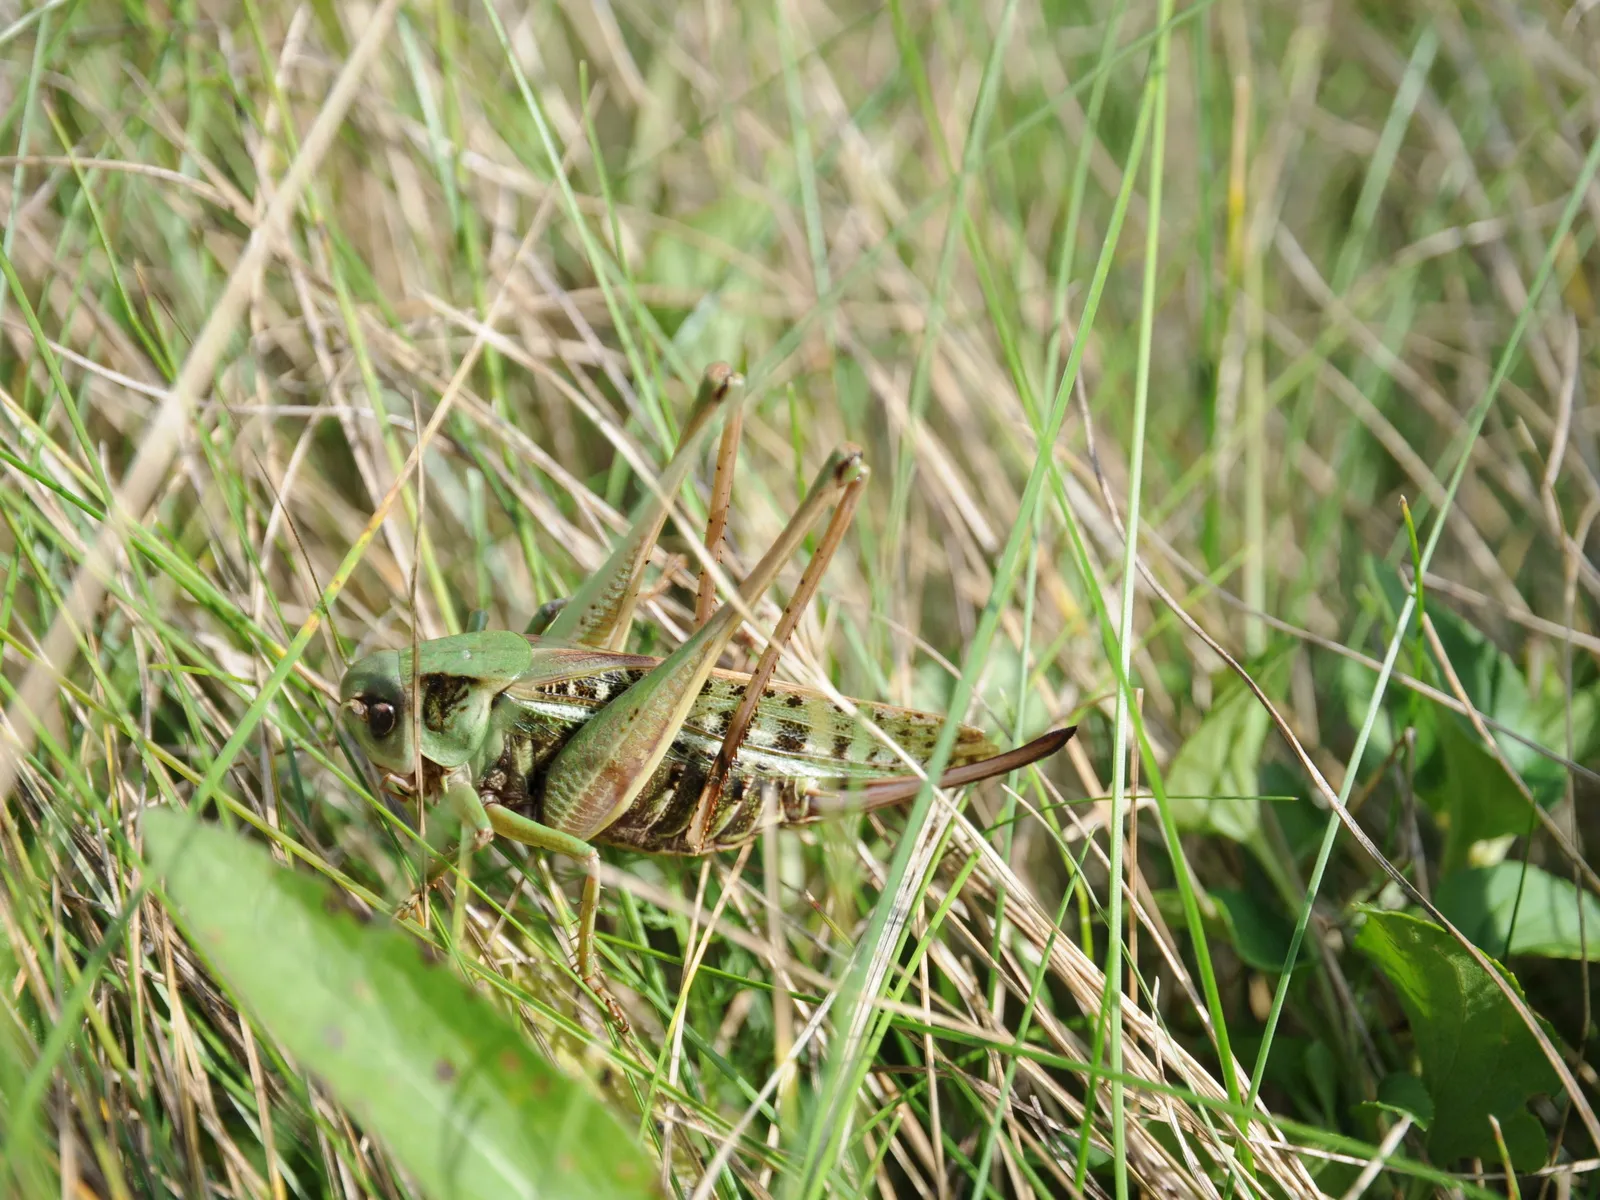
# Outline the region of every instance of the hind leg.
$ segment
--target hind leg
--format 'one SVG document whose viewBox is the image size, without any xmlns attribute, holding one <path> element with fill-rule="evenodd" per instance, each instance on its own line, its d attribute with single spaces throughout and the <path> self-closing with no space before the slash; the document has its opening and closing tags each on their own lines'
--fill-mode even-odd
<svg viewBox="0 0 1600 1200">
<path fill-rule="evenodd" d="M 858 450 L 845 446 L 830 458 L 781 535 L 741 585 L 738 604 L 726 604 L 670 655 L 590 717 L 559 750 L 551 763 L 544 782 L 543 817 L 549 826 L 587 841 L 595 837 L 625 813 L 669 750 L 748 607 L 758 600 L 825 510 L 847 495 L 865 469 Z"/>
<path fill-rule="evenodd" d="M 729 414 L 719 445 L 706 532 L 705 545 L 712 562 L 720 565 L 725 547 L 725 533 L 734 479 L 738 448 L 742 433 L 742 408 L 736 408 Z M 715 579 L 709 568 L 703 568 L 697 589 L 694 628 L 699 629 L 709 620 L 715 608 Z"/>
<path fill-rule="evenodd" d="M 789 600 L 729 722 L 722 744 L 705 782 L 689 827 L 689 842 L 698 851 L 703 847 L 708 822 L 782 651 L 799 620 L 810 603 L 825 571 L 847 531 L 870 473 L 864 463 L 844 492 L 796 590 Z"/>
</svg>

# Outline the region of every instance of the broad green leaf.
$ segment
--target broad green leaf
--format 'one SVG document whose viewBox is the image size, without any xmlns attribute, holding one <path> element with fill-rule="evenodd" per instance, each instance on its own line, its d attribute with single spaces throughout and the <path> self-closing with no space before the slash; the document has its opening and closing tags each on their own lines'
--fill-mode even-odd
<svg viewBox="0 0 1600 1200">
<path fill-rule="evenodd" d="M 343 905 L 337 893 L 315 877 L 276 865 L 264 850 L 210 823 L 191 823 L 182 813 L 159 807 L 144 814 L 145 849 L 181 928 L 214 972 L 273 1039 L 326 1086 L 372 1134 L 382 1138 L 430 1196 L 438 1198 L 633 1198 L 653 1195 L 650 1166 L 627 1131 L 593 1096 L 533 1052 L 509 1020 L 446 968 L 426 962 L 420 944 L 394 927 L 362 922 Z"/>
<path fill-rule="evenodd" d="M 1433 1100 L 1424 1082 L 1416 1076 L 1405 1072 L 1396 1072 L 1388 1075 L 1379 1083 L 1377 1096 L 1374 1100 L 1362 1102 L 1357 1108 L 1367 1111 L 1381 1111 L 1410 1116 L 1417 1126 L 1426 1131 L 1433 1120 L 1434 1110 Z"/>
<path fill-rule="evenodd" d="M 1519 1171 L 1534 1171 L 1546 1165 L 1549 1148 L 1549 1137 L 1542 1122 L 1531 1112 L 1525 1109 L 1513 1114 L 1501 1123 L 1501 1130 L 1513 1167 Z M 1497 1152 L 1495 1159 L 1497 1163 L 1501 1161 Z"/>
<path fill-rule="evenodd" d="M 1315 857 L 1327 825 L 1327 809 L 1312 801 L 1306 776 L 1298 764 L 1292 768 L 1281 761 L 1269 757 L 1262 765 L 1259 775 L 1262 798 L 1274 804 L 1273 815 L 1279 825 L 1284 844 L 1295 859 Z"/>
<path fill-rule="evenodd" d="M 1314 1050 L 1318 1039 L 1279 1033 L 1273 1040 L 1263 1077 L 1264 1084 L 1282 1090 L 1290 1099 L 1293 1108 L 1281 1111 L 1293 1112 L 1306 1119 L 1322 1122 L 1327 1118 L 1322 1099 L 1324 1087 L 1312 1079 L 1311 1074 L 1320 1057 Z M 1261 1038 L 1258 1033 L 1241 1032 L 1232 1045 L 1241 1062 L 1254 1063 L 1260 1055 Z"/>
<path fill-rule="evenodd" d="M 1353 730 L 1360 728 L 1370 704 L 1377 677 L 1376 670 L 1356 661 L 1341 657 L 1334 668 L 1339 693 L 1343 699 L 1346 718 Z M 1369 771 L 1388 756 L 1394 746 L 1400 723 L 1406 720 L 1405 694 L 1392 686 L 1387 692 L 1374 723 L 1363 761 L 1364 770 Z M 1417 753 L 1420 760 L 1425 760 L 1432 747 L 1432 732 L 1430 723 L 1418 731 Z"/>
<path fill-rule="evenodd" d="M 1542 692 L 1534 701 L 1529 730 L 1524 731 L 1544 745 L 1552 748 L 1579 762 L 1590 761 L 1600 749 L 1600 683 L 1573 690 L 1569 700 L 1560 672 L 1553 669 L 1544 673 Z M 1570 714 L 1572 742 L 1571 752 L 1567 752 L 1567 725 Z"/>
<path fill-rule="evenodd" d="M 1260 827 L 1258 769 L 1271 718 L 1246 686 L 1236 681 L 1227 685 L 1196 731 L 1184 743 L 1175 756 L 1165 779 L 1174 818 L 1182 830 L 1219 834 L 1239 842 L 1251 842 Z M 1270 693 L 1287 668 L 1288 658 L 1280 656 L 1265 664 L 1250 664 L 1257 680 Z"/>
<path fill-rule="evenodd" d="M 1600 958 L 1600 899 L 1535 866 L 1504 861 L 1493 866 L 1456 871 L 1441 880 L 1435 901 L 1445 916 L 1486 953 L 1497 956 L 1522 954 L 1554 958 L 1582 959 L 1584 943 L 1588 944 L 1588 958 Z"/>
<path fill-rule="evenodd" d="M 1443 649 L 1466 694 L 1478 712 L 1521 735 L 1537 741 L 1546 730 L 1548 720 L 1530 694 L 1524 675 L 1514 660 L 1468 622 L 1441 603 L 1428 603 L 1427 613 Z M 1563 796 L 1565 783 L 1563 768 L 1523 742 L 1494 730 L 1491 734 L 1511 768 L 1518 773 L 1541 805 L 1549 807 Z M 1407 595 L 1405 585 L 1391 567 L 1374 559 L 1374 571 L 1395 614 Z M 1429 655 L 1437 669 L 1441 669 L 1430 647 Z M 1441 721 L 1449 710 L 1439 710 Z M 1443 686 L 1442 669 L 1438 681 Z"/>
<path fill-rule="evenodd" d="M 1439 638 L 1477 711 L 1523 736 L 1537 740 L 1543 731 L 1543 718 L 1515 661 L 1472 627 L 1447 610 L 1430 608 L 1430 616 Z M 1541 806 L 1550 807 L 1564 795 L 1565 779 L 1563 768 L 1525 743 L 1497 731 L 1490 732 L 1511 768 L 1521 776 Z"/>
<path fill-rule="evenodd" d="M 1444 870 L 1451 871 L 1466 865 L 1473 845 L 1502 836 L 1527 833 L 1532 818 L 1527 800 L 1499 761 L 1488 751 L 1479 735 L 1463 718 L 1429 704 L 1434 716 L 1436 752 L 1429 769 L 1417 778 L 1417 792 L 1446 827 L 1446 843 L 1443 855 Z"/>
<path fill-rule="evenodd" d="M 1241 960 L 1255 969 L 1275 975 L 1282 972 L 1294 926 L 1282 913 L 1255 893 L 1239 889 L 1215 888 L 1208 892 L 1216 901 L 1232 943 Z M 1301 956 L 1296 966 L 1309 961 L 1305 956 Z"/>
<path fill-rule="evenodd" d="M 1530 1096 L 1555 1091 L 1559 1082 L 1530 1031 L 1488 974 L 1444 930 L 1415 916 L 1361 907 L 1366 919 L 1355 939 L 1355 947 L 1370 958 L 1390 980 L 1410 1025 L 1423 1079 L 1435 1108 L 1427 1146 L 1441 1165 L 1475 1154 L 1495 1162 L 1499 1156 L 1487 1118 L 1491 1113 L 1504 1124 L 1523 1112 Z"/>
</svg>

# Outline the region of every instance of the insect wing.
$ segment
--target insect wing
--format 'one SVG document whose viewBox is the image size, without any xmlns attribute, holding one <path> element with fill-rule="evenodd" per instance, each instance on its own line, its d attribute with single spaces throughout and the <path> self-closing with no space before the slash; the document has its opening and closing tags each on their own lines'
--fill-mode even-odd
<svg viewBox="0 0 1600 1200">
<path fill-rule="evenodd" d="M 806 776 L 821 779 L 869 779 L 899 776 L 908 770 L 903 758 L 873 734 L 862 720 L 870 721 L 913 760 L 921 765 L 929 759 L 946 717 L 938 714 L 853 699 L 860 716 L 842 709 L 820 691 L 788 682 L 771 682 L 766 687 L 738 756 L 742 769 L 763 775 Z M 748 675 L 718 671 L 703 689 L 685 725 L 685 734 L 706 741 L 709 753 L 716 754 L 734 712 L 743 697 Z M 997 748 L 980 730 L 962 725 L 952 756 L 952 766 L 997 754 Z"/>
<path fill-rule="evenodd" d="M 767 685 L 739 754 L 740 770 L 763 775 L 834 780 L 895 778 L 906 773 L 906 762 L 868 729 L 861 718 L 872 722 L 918 764 L 927 762 L 946 718 L 939 714 L 865 701 L 853 701 L 861 716 L 845 711 L 818 690 L 776 680 Z M 576 648 L 535 648 L 533 665 L 506 691 L 514 701 L 558 719 L 579 722 L 621 694 L 660 662 L 659 658 Z M 741 672 L 715 671 L 689 712 L 678 739 L 708 757 L 716 754 L 750 677 Z M 950 762 L 952 767 L 994 756 L 1000 751 L 980 730 L 962 725 Z"/>
</svg>

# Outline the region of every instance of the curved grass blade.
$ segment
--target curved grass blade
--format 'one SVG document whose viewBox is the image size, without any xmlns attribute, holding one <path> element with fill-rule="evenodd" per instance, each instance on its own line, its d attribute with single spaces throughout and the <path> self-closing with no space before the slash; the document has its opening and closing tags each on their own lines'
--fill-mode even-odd
<svg viewBox="0 0 1600 1200">
<path fill-rule="evenodd" d="M 653 1196 L 650 1166 L 630 1135 L 597 1100 L 530 1050 L 512 1023 L 447 969 L 426 962 L 417 942 L 395 929 L 362 921 L 321 881 L 275 864 L 265 851 L 214 825 L 197 823 L 172 810 L 158 807 L 144 814 L 146 856 L 180 927 L 215 974 L 287 1053 L 322 1082 L 367 1130 L 382 1140 L 428 1195 L 443 1200 L 635 1198 Z"/>
</svg>

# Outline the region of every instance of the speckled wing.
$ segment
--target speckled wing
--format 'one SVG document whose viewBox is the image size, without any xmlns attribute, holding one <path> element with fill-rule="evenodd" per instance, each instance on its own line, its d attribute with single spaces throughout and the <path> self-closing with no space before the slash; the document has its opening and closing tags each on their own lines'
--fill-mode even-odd
<svg viewBox="0 0 1600 1200">
<path fill-rule="evenodd" d="M 872 722 L 917 764 L 927 763 L 946 719 L 943 715 L 865 701 L 852 701 L 860 715 L 844 711 L 819 691 L 792 683 L 772 682 L 765 688 L 747 736 L 738 753 L 742 764 L 761 773 L 844 779 L 870 779 L 900 776 L 907 772 L 906 762 L 862 723 Z M 685 730 L 719 744 L 743 695 L 748 676 L 730 672 L 716 672 L 703 690 L 686 721 Z M 950 760 L 952 766 L 987 758 L 999 750 L 979 729 L 962 725 Z"/>
<path fill-rule="evenodd" d="M 741 769 L 755 774 L 836 780 L 892 778 L 906 774 L 907 764 L 862 723 L 862 717 L 874 724 L 920 765 L 929 759 L 946 717 L 939 714 L 865 701 L 853 701 L 862 716 L 843 711 L 819 691 L 796 684 L 776 681 L 768 683 L 738 756 Z M 578 721 L 615 698 L 661 661 L 653 657 L 582 650 L 544 649 L 535 654 L 536 667 L 507 690 L 518 702 L 558 720 Z M 718 750 L 750 677 L 741 672 L 715 671 L 694 704 L 678 739 L 711 756 Z M 1000 751 L 979 729 L 962 725 L 949 763 L 952 767 L 987 758 Z"/>
</svg>

